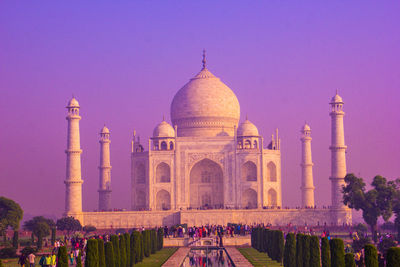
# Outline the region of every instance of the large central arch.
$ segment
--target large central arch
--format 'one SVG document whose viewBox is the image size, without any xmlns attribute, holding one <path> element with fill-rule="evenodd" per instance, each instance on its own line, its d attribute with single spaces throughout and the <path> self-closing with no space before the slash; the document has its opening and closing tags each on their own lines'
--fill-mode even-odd
<svg viewBox="0 0 400 267">
<path fill-rule="evenodd" d="M 203 159 L 197 163 L 193 166 L 190 172 L 190 207 L 194 208 L 209 207 L 216 208 L 223 207 L 224 203 L 223 172 L 221 167 L 215 162 L 209 159 Z"/>
</svg>

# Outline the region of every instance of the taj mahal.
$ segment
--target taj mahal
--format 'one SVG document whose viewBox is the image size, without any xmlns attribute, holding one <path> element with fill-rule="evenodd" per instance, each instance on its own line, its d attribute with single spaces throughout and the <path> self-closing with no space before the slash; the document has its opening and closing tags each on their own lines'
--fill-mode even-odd
<svg viewBox="0 0 400 267">
<path fill-rule="evenodd" d="M 316 207 L 314 199 L 313 167 L 311 149 L 311 128 L 306 123 L 301 129 L 299 139 L 302 146 L 301 169 L 302 169 L 301 186 L 302 197 L 300 209 L 282 208 L 282 185 L 286 186 L 285 177 L 281 177 L 281 154 L 278 130 L 267 139 L 260 135 L 256 125 L 246 118 L 240 123 L 240 105 L 235 93 L 207 69 L 205 54 L 203 54 L 202 70 L 187 82 L 175 95 L 171 104 L 170 112 L 171 124 L 164 119 L 155 127 L 152 136 L 147 142 L 143 144 L 134 130 L 131 147 L 131 202 L 129 211 L 112 211 L 111 204 L 112 189 L 111 185 L 110 130 L 105 126 L 100 130 L 99 195 L 99 211 L 89 212 L 82 210 L 82 191 L 80 134 L 79 130 L 80 116 L 80 105 L 76 99 L 72 97 L 67 106 L 68 137 L 66 153 L 67 157 L 66 178 L 65 215 L 72 216 L 81 221 L 81 225 L 95 225 L 98 229 L 117 228 L 150 227 L 181 224 L 195 225 L 236 223 L 285 225 L 290 223 L 294 225 L 334 225 L 351 224 L 351 210 L 344 206 L 341 200 L 341 190 L 346 172 L 346 149 L 343 122 L 344 115 L 342 98 L 337 94 L 330 100 L 331 134 L 331 176 L 326 178 L 331 180 L 331 207 L 323 209 Z"/>
</svg>

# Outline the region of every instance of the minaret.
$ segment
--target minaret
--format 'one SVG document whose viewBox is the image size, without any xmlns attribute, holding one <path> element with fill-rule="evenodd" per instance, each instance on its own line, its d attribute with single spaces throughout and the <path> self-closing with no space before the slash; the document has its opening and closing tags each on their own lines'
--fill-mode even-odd
<svg viewBox="0 0 400 267">
<path fill-rule="evenodd" d="M 66 171 L 66 178 L 65 182 L 66 187 L 66 191 L 65 212 L 67 215 L 72 213 L 74 214 L 82 212 L 82 184 L 83 182 L 81 178 L 81 155 L 82 151 L 80 148 L 80 139 L 79 122 L 81 118 L 79 115 L 79 111 L 80 107 L 78 101 L 73 97 L 69 102 L 67 108 L 68 114 L 66 118 L 68 122 L 68 128 L 67 147 L 66 151 L 67 156 Z"/>
<path fill-rule="evenodd" d="M 99 211 L 106 211 L 110 210 L 111 183 L 111 176 L 110 153 L 110 133 L 108 128 L 105 125 L 100 132 L 100 141 L 99 139 L 100 147 L 100 155 L 99 178 Z"/>
<path fill-rule="evenodd" d="M 331 144 L 330 148 L 331 152 L 331 174 L 330 178 L 331 182 L 332 209 L 344 209 L 345 205 L 343 204 L 342 195 L 342 186 L 345 185 L 344 177 L 346 176 L 346 148 L 344 140 L 344 133 L 343 118 L 345 113 L 343 111 L 343 101 L 336 91 L 336 95 L 332 98 L 330 103 L 331 107 L 331 113 L 330 111 L 331 121 Z"/>
<path fill-rule="evenodd" d="M 302 159 L 301 163 L 302 171 L 302 184 L 301 188 L 302 194 L 302 207 L 315 207 L 314 198 L 314 190 L 315 188 L 313 184 L 313 173 L 312 169 L 313 163 L 312 164 L 311 141 L 312 139 L 310 135 L 311 134 L 311 130 L 309 125 L 305 124 L 301 131 L 302 135 L 301 137 L 302 145 Z"/>
</svg>

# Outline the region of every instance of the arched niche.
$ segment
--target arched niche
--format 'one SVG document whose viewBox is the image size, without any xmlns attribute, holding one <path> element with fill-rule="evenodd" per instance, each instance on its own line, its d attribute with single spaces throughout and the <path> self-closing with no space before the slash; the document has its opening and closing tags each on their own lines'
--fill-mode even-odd
<svg viewBox="0 0 400 267">
<path fill-rule="evenodd" d="M 257 192 L 254 190 L 250 188 L 246 190 L 245 190 L 242 195 L 242 208 L 249 209 L 253 209 L 257 208 Z"/>
<path fill-rule="evenodd" d="M 136 193 L 136 207 L 139 209 L 145 209 L 146 207 L 146 195 L 144 191 L 140 190 L 139 189 Z"/>
<path fill-rule="evenodd" d="M 277 206 L 277 194 L 275 190 L 271 188 L 271 189 L 268 190 L 268 206 Z"/>
<path fill-rule="evenodd" d="M 267 165 L 267 173 L 266 178 L 267 176 L 267 181 L 275 182 L 277 181 L 277 177 L 276 166 L 273 162 L 269 162 Z"/>
<path fill-rule="evenodd" d="M 170 181 L 170 166 L 167 164 L 163 162 L 159 164 L 158 164 L 156 168 L 156 182 L 159 183 L 169 183 Z"/>
<path fill-rule="evenodd" d="M 169 192 L 165 190 L 161 190 L 157 192 L 156 197 L 156 209 L 159 210 L 170 210 L 171 208 L 171 198 Z"/>
<path fill-rule="evenodd" d="M 241 172 L 243 181 L 257 181 L 257 167 L 255 163 L 251 161 L 247 161 L 247 162 L 243 164 Z"/>
<path fill-rule="evenodd" d="M 136 183 L 140 184 L 144 184 L 146 179 L 146 174 L 145 167 L 143 163 L 138 163 L 135 168 L 135 171 Z"/>
</svg>

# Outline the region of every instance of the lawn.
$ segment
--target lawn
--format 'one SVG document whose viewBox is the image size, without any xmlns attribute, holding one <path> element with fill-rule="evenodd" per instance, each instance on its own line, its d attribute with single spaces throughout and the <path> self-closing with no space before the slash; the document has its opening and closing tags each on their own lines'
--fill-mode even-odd
<svg viewBox="0 0 400 267">
<path fill-rule="evenodd" d="M 164 264 L 168 259 L 171 256 L 176 252 L 178 248 L 174 247 L 167 247 L 169 248 L 164 248 L 154 254 L 150 255 L 151 256 L 147 258 L 145 257 L 142 262 L 135 264 L 135 267 L 158 267 Z"/>
<path fill-rule="evenodd" d="M 271 267 L 275 267 L 282 266 L 282 265 L 275 261 L 274 261 L 268 257 L 266 253 L 261 253 L 259 252 L 255 249 L 251 247 L 240 247 L 242 248 L 238 248 L 239 252 L 254 266 L 259 267 L 266 266 Z"/>
</svg>

